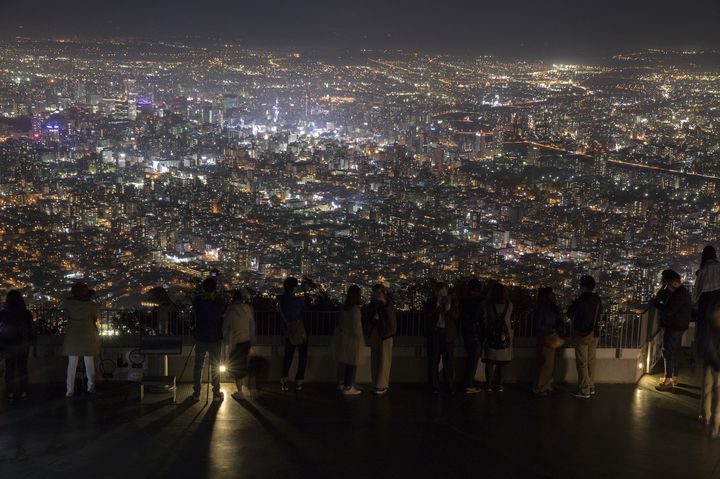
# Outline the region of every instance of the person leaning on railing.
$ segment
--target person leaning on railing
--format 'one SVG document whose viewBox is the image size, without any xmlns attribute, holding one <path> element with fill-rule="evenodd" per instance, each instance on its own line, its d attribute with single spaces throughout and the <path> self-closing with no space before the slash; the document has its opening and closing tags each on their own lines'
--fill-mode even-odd
<svg viewBox="0 0 720 479">
<path fill-rule="evenodd" d="M 371 350 L 371 374 L 374 394 L 379 395 L 385 394 L 389 387 L 389 381 L 392 359 L 393 343 L 397 328 L 396 309 L 389 297 L 386 288 L 381 284 L 375 284 L 372 289 L 370 304 L 366 307 L 364 320 L 366 333 Z"/>
<path fill-rule="evenodd" d="M 468 283 L 466 292 L 460 301 L 459 308 L 459 314 L 464 346 L 467 354 L 464 370 L 463 384 L 466 394 L 472 394 L 480 392 L 480 388 L 476 387 L 475 380 L 477 369 L 482 352 L 484 337 L 484 296 L 482 293 L 482 283 L 477 278 L 472 278 Z"/>
<path fill-rule="evenodd" d="M 348 288 L 345 302 L 338 316 L 337 326 L 333 338 L 333 343 L 338 365 L 338 387 L 345 396 L 353 396 L 361 394 L 362 390 L 355 383 L 357 368 L 361 361 L 364 344 L 364 338 L 362 324 L 361 301 L 361 291 L 357 285 L 352 285 Z"/>
<path fill-rule="evenodd" d="M 63 301 L 59 307 L 66 313 L 67 325 L 63 345 L 63 353 L 68 356 L 68 364 L 66 386 L 66 397 L 73 397 L 75 389 L 75 378 L 79 357 L 84 357 L 84 361 L 87 380 L 87 392 L 91 394 L 95 392 L 95 364 L 94 357 L 100 353 L 100 341 L 97 320 L 97 305 L 92 301 L 91 291 L 85 282 L 79 282 L 72 285 L 71 296 Z"/>
</svg>

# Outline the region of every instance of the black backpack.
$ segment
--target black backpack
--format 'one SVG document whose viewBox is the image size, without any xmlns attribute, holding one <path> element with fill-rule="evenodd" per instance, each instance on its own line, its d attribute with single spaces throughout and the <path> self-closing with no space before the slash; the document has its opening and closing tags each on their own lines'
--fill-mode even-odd
<svg viewBox="0 0 720 479">
<path fill-rule="evenodd" d="M 507 349 L 510 345 L 511 337 L 505 318 L 508 310 L 509 304 L 506 304 L 502 313 L 499 317 L 494 305 L 489 305 L 488 326 L 487 336 L 488 346 L 493 349 Z"/>
</svg>

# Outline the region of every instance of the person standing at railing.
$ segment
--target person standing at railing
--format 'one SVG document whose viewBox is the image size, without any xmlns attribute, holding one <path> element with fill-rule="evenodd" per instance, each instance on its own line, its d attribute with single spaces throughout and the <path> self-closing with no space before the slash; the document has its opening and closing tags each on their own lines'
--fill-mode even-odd
<svg viewBox="0 0 720 479">
<path fill-rule="evenodd" d="M 33 315 L 27 308 L 21 292 L 17 290 L 12 290 L 7 293 L 5 309 L 0 312 L 0 353 L 5 357 L 5 382 L 7 398 L 12 401 L 18 393 L 21 400 L 26 400 L 28 396 L 28 358 L 31 345 L 35 344 L 36 337 L 33 325 Z"/>
<path fill-rule="evenodd" d="M 397 328 L 396 313 L 395 307 L 388 296 L 386 288 L 381 284 L 375 284 L 372 289 L 370 302 L 365 310 L 365 329 L 368 337 L 371 350 L 371 374 L 374 394 L 379 395 L 385 394 L 389 387 L 389 381 L 392 359 L 393 343 Z"/>
<path fill-rule="evenodd" d="M 491 286 L 485 304 L 485 329 L 486 335 L 483 361 L 485 365 L 486 391 L 504 392 L 503 377 L 503 368 L 513 360 L 513 338 L 514 334 L 511 320 L 513 312 L 513 304 L 509 299 L 509 293 L 505 286 L 498 282 Z"/>
<path fill-rule="evenodd" d="M 543 287 L 538 290 L 537 297 L 537 305 L 533 313 L 533 326 L 537 341 L 537 348 L 540 365 L 537 380 L 533 391 L 536 395 L 544 396 L 552 391 L 552 381 L 554 372 L 557 349 L 565 343 L 560 333 L 562 322 L 562 314 L 557 304 L 555 295 L 551 287 Z"/>
<path fill-rule="evenodd" d="M 295 293 L 299 283 L 295 277 L 287 277 L 283 283 L 284 293 L 278 297 L 278 310 L 285 325 L 286 329 L 285 343 L 281 384 L 281 389 L 286 392 L 289 388 L 289 374 L 296 348 L 298 352 L 298 365 L 295 380 L 296 391 L 302 390 L 303 386 L 307 361 L 308 343 L 307 325 L 305 323 L 305 303 L 303 299 L 296 296 Z"/>
<path fill-rule="evenodd" d="M 459 310 L 460 323 L 462 331 L 463 341 L 467 356 L 464 369 L 464 374 L 463 383 L 466 394 L 472 394 L 480 392 L 480 388 L 476 387 L 475 380 L 477 369 L 482 352 L 484 337 L 484 297 L 482 293 L 482 284 L 478 279 L 474 278 L 468 282 L 468 288 L 466 293 L 460 301 Z"/>
<path fill-rule="evenodd" d="M 213 391 L 213 402 L 219 402 L 223 400 L 224 396 L 220 389 L 219 364 L 221 349 L 223 318 L 226 306 L 221 296 L 217 291 L 217 283 L 215 278 L 209 277 L 202 282 L 202 292 L 193 301 L 193 308 L 195 323 L 193 334 L 195 340 L 194 387 L 192 398 L 196 401 L 200 399 L 202 375 L 206 354 L 209 358 L 210 366 L 210 374 Z"/>
<path fill-rule="evenodd" d="M 657 308 L 660 313 L 660 324 L 663 329 L 663 345 L 662 352 L 664 360 L 665 370 L 664 377 L 656 388 L 661 391 L 668 391 L 677 386 L 678 366 L 678 357 L 680 352 L 682 336 L 688 328 L 692 313 L 692 302 L 690 293 L 682 284 L 682 276 L 673 270 L 664 270 L 662 274 L 663 287 L 652 301 L 653 306 Z"/>
<path fill-rule="evenodd" d="M 251 296 L 245 288 L 234 291 L 232 301 L 225 312 L 223 322 L 223 339 L 225 352 L 224 356 L 228 358 L 227 363 L 227 371 L 236 383 L 237 391 L 232 394 L 233 399 L 240 401 L 243 397 L 243 384 L 248 388 L 247 380 L 249 372 L 249 359 L 256 341 L 256 328 L 254 314 L 254 309 L 251 303 Z"/>
<path fill-rule="evenodd" d="M 701 359 L 706 348 L 704 342 L 707 336 L 709 327 L 708 319 L 712 310 L 720 305 L 720 265 L 715 248 L 710 245 L 706 245 L 702 252 L 700 269 L 696 273 L 696 279 L 692 294 L 692 302 L 697 308 L 697 316 L 695 338 L 695 348 Z"/>
<path fill-rule="evenodd" d="M 596 283 L 592 276 L 585 275 L 580 278 L 580 295 L 573 301 L 566 315 L 572 319 L 578 382 L 578 389 L 572 394 L 577 398 L 588 399 L 595 395 L 594 375 L 595 371 L 596 353 L 599 340 L 599 322 L 602 312 L 602 303 L 600 297 L 594 291 Z"/>
<path fill-rule="evenodd" d="M 701 410 L 700 420 L 707 426 L 711 426 L 710 434 L 714 438 L 720 437 L 720 308 L 714 308 L 707 317 L 708 325 L 707 335 L 704 342 L 704 350 L 700 352 L 703 360 L 704 368 Z"/>
<path fill-rule="evenodd" d="M 68 356 L 68 362 L 66 388 L 66 397 L 73 397 L 75 388 L 75 378 L 79 357 L 83 356 L 87 381 L 87 392 L 91 394 L 95 392 L 95 362 L 94 357 L 100 353 L 100 341 L 97 320 L 97 305 L 91 300 L 91 291 L 85 282 L 79 282 L 72 285 L 71 296 L 63 301 L 59 307 L 66 313 L 67 323 L 63 346 L 63 353 Z"/>
<path fill-rule="evenodd" d="M 338 316 L 338 321 L 333 340 L 335 352 L 338 363 L 338 377 L 342 379 L 342 393 L 347 396 L 361 395 L 362 391 L 355 383 L 357 368 L 360 363 L 365 340 L 363 333 L 361 307 L 362 301 L 360 288 L 355 284 L 348 288 L 345 302 Z"/>
<path fill-rule="evenodd" d="M 424 318 L 428 352 L 428 379 L 433 392 L 439 394 L 441 387 L 439 373 L 439 365 L 442 358 L 445 386 L 449 392 L 453 393 L 454 369 L 454 349 L 457 332 L 458 313 L 457 308 L 449 294 L 448 287 L 446 283 L 436 283 L 434 290 L 434 295 L 426 301 L 423 314 Z"/>
</svg>

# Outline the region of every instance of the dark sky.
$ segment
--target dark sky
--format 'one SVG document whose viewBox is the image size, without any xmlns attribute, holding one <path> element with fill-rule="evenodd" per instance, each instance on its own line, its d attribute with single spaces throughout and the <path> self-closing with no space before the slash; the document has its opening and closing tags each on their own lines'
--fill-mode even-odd
<svg viewBox="0 0 720 479">
<path fill-rule="evenodd" d="M 643 47 L 720 46 L 720 0 L 523 0 L 467 1 L 452 0 L 418 1 L 280 0 L 231 1 L 209 0 L 34 0 L 28 1 L 0 0 L 0 27 L 6 36 L 16 33 L 27 35 L 128 36 L 163 37 L 190 35 L 242 39 L 252 45 L 334 47 L 410 48 L 461 53 L 501 53 L 528 56 L 556 57 L 604 54 Z"/>
</svg>

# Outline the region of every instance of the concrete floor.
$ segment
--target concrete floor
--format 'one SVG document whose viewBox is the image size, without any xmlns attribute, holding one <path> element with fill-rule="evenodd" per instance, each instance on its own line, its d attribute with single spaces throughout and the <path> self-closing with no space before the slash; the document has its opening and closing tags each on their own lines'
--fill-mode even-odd
<svg viewBox="0 0 720 479">
<path fill-rule="evenodd" d="M 304 391 L 282 393 L 275 385 L 266 385 L 258 399 L 240 404 L 228 397 L 221 405 L 185 402 L 175 406 L 154 402 L 140 406 L 137 386 L 105 385 L 96 396 L 65 399 L 59 386 L 37 391 L 28 402 L 0 405 L 0 478 L 160 478 L 164 477 L 197 478 L 247 477 L 252 478 L 340 478 L 355 477 L 642 478 L 655 477 L 720 478 L 720 441 L 712 441 L 695 419 L 699 390 L 691 383 L 672 394 L 660 394 L 651 389 L 654 384 L 650 377 L 637 387 L 624 385 L 599 385 L 597 397 L 589 401 L 577 400 L 561 389 L 547 398 L 534 398 L 525 387 L 510 385 L 504 393 L 481 393 L 476 395 L 433 396 L 418 386 L 395 386 L 386 397 L 375 397 L 367 393 L 355 398 L 340 397 L 331 385 L 307 385 Z M 178 401 L 183 401 L 191 389 L 183 384 Z M 165 396 L 148 395 L 148 403 Z"/>
</svg>

